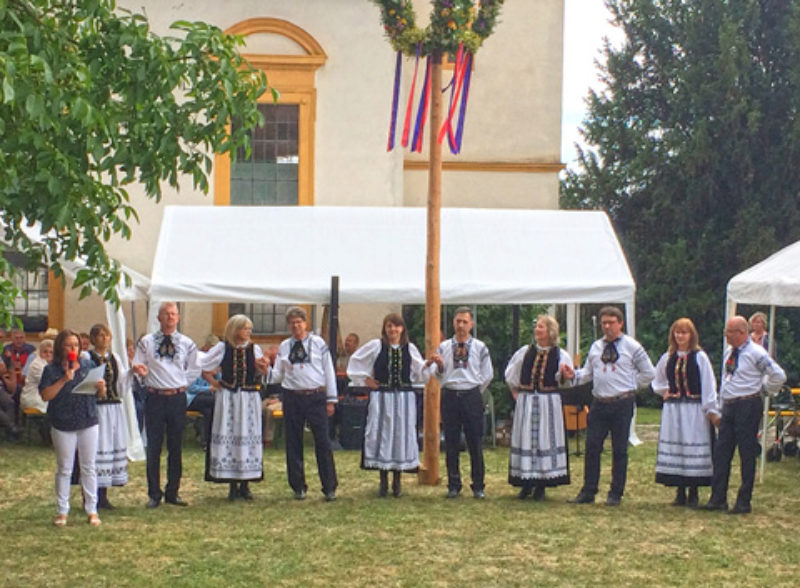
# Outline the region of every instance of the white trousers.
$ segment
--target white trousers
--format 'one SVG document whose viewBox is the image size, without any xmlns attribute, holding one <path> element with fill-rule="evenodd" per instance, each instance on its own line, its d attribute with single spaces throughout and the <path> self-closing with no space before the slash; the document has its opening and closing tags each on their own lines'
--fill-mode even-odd
<svg viewBox="0 0 800 588">
<path fill-rule="evenodd" d="M 55 486 L 58 510 L 58 514 L 68 514 L 70 507 L 70 482 L 74 463 L 76 448 L 79 454 L 80 474 L 80 479 L 85 501 L 84 506 L 87 515 L 97 513 L 97 482 L 95 460 L 97 452 L 99 432 L 98 424 L 87 428 L 75 431 L 62 431 L 52 428 L 51 435 L 54 448 L 56 452 L 57 466 L 55 476 Z"/>
</svg>

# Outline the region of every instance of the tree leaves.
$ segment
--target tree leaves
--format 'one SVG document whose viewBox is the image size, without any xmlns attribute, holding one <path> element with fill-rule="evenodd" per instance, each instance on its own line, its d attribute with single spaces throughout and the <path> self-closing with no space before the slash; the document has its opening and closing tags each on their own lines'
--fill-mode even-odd
<svg viewBox="0 0 800 588">
<path fill-rule="evenodd" d="M 181 177 L 188 174 L 196 188 L 207 191 L 212 155 L 247 146 L 247 132 L 262 121 L 256 103 L 268 87 L 263 72 L 251 68 L 237 52 L 243 41 L 205 23 L 178 21 L 172 28 L 177 36 L 160 37 L 153 34 L 145 17 L 116 9 L 113 0 L 8 0 L 9 11 L 0 11 L 1 144 L 0 155 L 0 197 L 7 238 L 15 248 L 29 249 L 31 245 L 20 233 L 20 225 L 38 220 L 49 234 L 42 261 L 54 265 L 60 255 L 85 258 L 91 265 L 82 275 L 81 287 L 96 288 L 113 300 L 120 270 L 107 256 L 102 245 L 115 236 L 131 238 L 130 219 L 139 220 L 129 203 L 125 185 L 141 183 L 147 195 L 158 202 L 164 182 L 177 188 Z M 0 289 L 0 323 L 7 323 L 14 296 Z M 241 122 L 230 138 L 226 126 L 233 115 Z"/>
</svg>

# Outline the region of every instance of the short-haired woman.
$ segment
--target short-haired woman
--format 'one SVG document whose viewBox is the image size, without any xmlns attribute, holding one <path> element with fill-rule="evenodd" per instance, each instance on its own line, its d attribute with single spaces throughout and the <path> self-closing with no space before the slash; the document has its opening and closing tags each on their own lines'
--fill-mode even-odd
<svg viewBox="0 0 800 588">
<path fill-rule="evenodd" d="M 555 318 L 548 315 L 540 315 L 535 322 L 534 342 L 517 350 L 510 360 L 505 372 L 505 379 L 516 402 L 513 421 L 509 462 L 509 483 L 513 486 L 520 487 L 519 498 L 524 499 L 533 494 L 533 500 L 544 500 L 546 487 L 570 484 L 569 467 L 562 404 L 558 388 L 565 383 L 561 373 L 561 366 L 573 366 L 571 356 L 559 346 L 559 325 Z"/>
<path fill-rule="evenodd" d="M 212 385 L 215 395 L 215 400 L 211 432 L 206 458 L 205 481 L 229 484 L 229 501 L 239 498 L 252 500 L 249 481 L 259 481 L 263 479 L 262 459 L 262 419 L 260 391 L 262 376 L 268 368 L 260 347 L 251 341 L 252 323 L 247 316 L 239 314 L 231 317 L 226 324 L 224 340 L 218 343 L 207 352 L 199 354 L 199 363 L 202 371 L 213 373 L 221 368 L 221 378 Z"/>
</svg>

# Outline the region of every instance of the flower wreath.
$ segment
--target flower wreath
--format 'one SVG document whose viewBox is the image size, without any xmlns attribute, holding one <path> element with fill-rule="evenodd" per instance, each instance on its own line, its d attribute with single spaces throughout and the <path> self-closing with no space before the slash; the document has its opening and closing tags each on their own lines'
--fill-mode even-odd
<svg viewBox="0 0 800 588">
<path fill-rule="evenodd" d="M 419 46 L 421 55 L 429 55 L 437 50 L 443 53 L 455 53 L 461 45 L 473 55 L 485 39 L 491 35 L 504 0 L 432 0 L 433 9 L 428 27 L 421 29 L 416 26 L 416 14 L 411 0 L 372 0 L 381 9 L 381 21 L 387 36 L 393 48 L 408 55 L 415 55 Z"/>
</svg>

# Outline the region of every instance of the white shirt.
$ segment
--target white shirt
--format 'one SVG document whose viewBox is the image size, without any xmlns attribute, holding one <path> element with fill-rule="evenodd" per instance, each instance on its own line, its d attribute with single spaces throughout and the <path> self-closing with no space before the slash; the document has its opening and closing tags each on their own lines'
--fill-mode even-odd
<svg viewBox="0 0 800 588">
<path fill-rule="evenodd" d="M 786 379 L 786 375 L 783 369 L 772 359 L 764 348 L 754 343 L 749 338 L 739 349 L 739 354 L 736 367 L 732 374 L 727 372 L 726 365 L 731 355 L 733 348 L 728 346 L 723 355 L 723 364 L 721 370 L 720 399 L 723 403 L 729 399 L 752 395 L 760 391 L 763 385 L 770 394 L 776 394 Z"/>
<path fill-rule="evenodd" d="M 306 360 L 295 364 L 290 363 L 289 356 L 292 348 L 297 340 L 293 337 L 283 340 L 279 346 L 274 366 L 270 371 L 268 380 L 270 384 L 281 383 L 284 388 L 290 390 L 309 390 L 317 388 L 325 388 L 328 403 L 336 403 L 338 399 L 335 372 L 328 346 L 322 338 L 308 332 L 306 336 L 302 341 L 303 348 L 306 354 Z"/>
<path fill-rule="evenodd" d="M 453 390 L 467 390 L 479 387 L 482 392 L 487 388 L 493 379 L 494 373 L 488 349 L 483 342 L 470 336 L 464 343 L 467 351 L 466 366 L 455 366 L 454 354 L 458 344 L 454 338 L 441 342 L 437 349 L 437 354 L 441 356 L 444 364 L 443 372 L 439 371 L 438 366 L 434 363 L 428 368 L 429 372 L 438 378 L 442 387 Z"/>
<path fill-rule="evenodd" d="M 526 345 L 516 351 L 507 365 L 505 372 L 505 380 L 510 389 L 519 389 L 521 385 L 521 372 L 525 356 L 530 346 Z M 559 371 L 564 364 L 573 367 L 572 357 L 563 349 L 559 349 Z M 559 383 L 563 383 L 560 372 L 556 375 L 556 379 Z M 544 350 L 549 349 L 537 345 L 537 350 Z"/>
<path fill-rule="evenodd" d="M 373 339 L 364 344 L 351 355 L 347 368 L 347 374 L 354 386 L 364 386 L 366 377 L 374 377 L 374 364 L 381 350 L 381 339 Z M 424 383 L 427 379 L 424 369 L 424 360 L 419 351 L 413 343 L 409 343 L 409 352 L 411 359 L 410 374 L 411 384 L 417 384 Z M 391 346 L 399 349 L 399 346 Z"/>
<path fill-rule="evenodd" d="M 716 383 L 712 365 L 706 353 L 699 349 L 696 356 L 699 373 L 701 392 L 701 408 L 704 414 L 719 414 Z M 655 368 L 656 373 L 652 383 L 653 392 L 663 397 L 669 389 L 669 382 L 667 372 L 667 364 L 671 355 L 667 352 L 662 355 Z M 688 355 L 688 351 L 677 351 L 678 357 L 684 357 Z"/>
<path fill-rule="evenodd" d="M 164 335 L 160 330 L 143 337 L 139 342 L 133 360 L 133 365 L 143 364 L 148 368 L 148 372 L 144 379 L 144 385 L 156 389 L 174 389 L 189 386 L 200 374 L 200 369 L 197 363 L 197 348 L 194 342 L 188 337 L 175 330 L 170 336 L 176 352 L 172 358 L 161 357 L 157 352 Z"/>
<path fill-rule="evenodd" d="M 221 341 L 206 352 L 198 351 L 198 366 L 204 371 L 215 371 L 221 364 L 224 356 L 226 345 L 224 341 Z M 257 360 L 263 357 L 263 351 L 259 345 L 255 344 L 253 346 L 255 360 Z"/>
<path fill-rule="evenodd" d="M 607 364 L 602 362 L 602 354 L 608 342 L 604 339 L 600 339 L 594 342 L 589 351 L 583 368 L 576 370 L 575 376 L 576 384 L 581 384 L 593 380 L 593 396 L 600 398 L 612 398 L 648 385 L 655 376 L 655 370 L 647 354 L 639 342 L 624 333 L 615 343 L 616 349 L 619 357 L 616 362 Z"/>
</svg>

